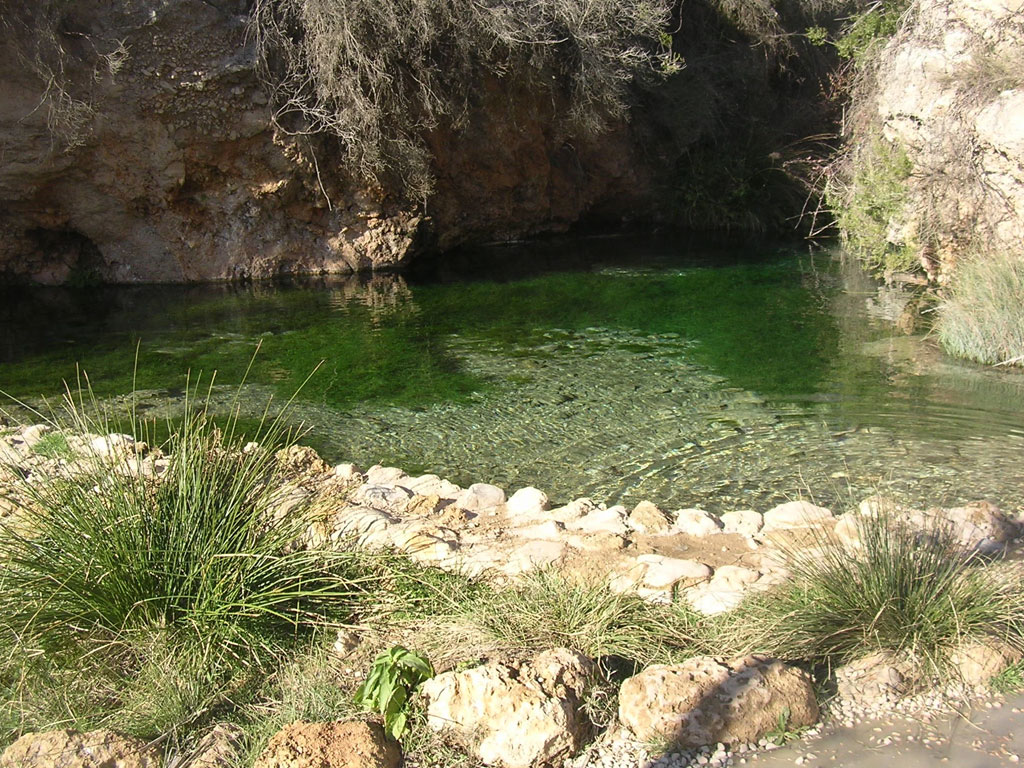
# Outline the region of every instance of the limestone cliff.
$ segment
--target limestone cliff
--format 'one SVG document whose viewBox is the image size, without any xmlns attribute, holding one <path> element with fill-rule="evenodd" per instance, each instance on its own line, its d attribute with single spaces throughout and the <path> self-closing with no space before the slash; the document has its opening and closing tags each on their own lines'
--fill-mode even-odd
<svg viewBox="0 0 1024 768">
<path fill-rule="evenodd" d="M 550 129 L 551 105 L 526 93 L 507 94 L 490 85 L 481 88 L 480 106 L 467 131 L 431 135 L 439 182 L 438 194 L 425 205 L 354 180 L 331 159 L 340 155 L 328 137 L 287 136 L 274 129 L 268 98 L 258 79 L 243 0 L 80 1 L 69 7 L 56 0 L 41 3 L 51 16 L 0 0 L 6 19 L 0 51 L 0 276 L 51 283 L 80 279 L 120 282 L 173 282 L 267 277 L 287 273 L 339 273 L 399 266 L 424 245 L 449 247 L 469 239 L 499 239 L 566 227 L 601 196 L 613 196 L 623 211 L 642 184 L 622 133 L 613 131 L 590 143 L 572 147 Z"/>
<path fill-rule="evenodd" d="M 904 25 L 881 52 L 856 101 L 847 203 L 874 217 L 889 243 L 905 250 L 905 267 L 917 261 L 934 281 L 946 282 L 958 259 L 973 251 L 1021 251 L 1024 240 L 1024 5 L 1018 0 L 919 0 L 909 9 Z"/>
</svg>

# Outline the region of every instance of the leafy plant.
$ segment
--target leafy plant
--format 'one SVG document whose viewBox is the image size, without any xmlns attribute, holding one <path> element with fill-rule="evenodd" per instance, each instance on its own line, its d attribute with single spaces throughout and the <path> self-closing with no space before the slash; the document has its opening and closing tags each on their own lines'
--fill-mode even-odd
<svg viewBox="0 0 1024 768">
<path fill-rule="evenodd" d="M 45 458 L 58 459 L 69 459 L 73 457 L 74 453 L 69 444 L 66 435 L 58 431 L 51 431 L 43 435 L 33 447 L 34 453 Z"/>
<path fill-rule="evenodd" d="M 891 232 L 901 219 L 907 199 L 907 182 L 914 167 L 903 149 L 886 141 L 879 135 L 861 144 L 858 150 L 846 159 L 851 172 L 845 183 L 835 176 L 826 192 L 826 199 L 835 216 L 847 248 L 871 271 L 878 273 L 912 270 L 918 262 L 916 244 L 911 242 L 891 243 Z"/>
<path fill-rule="evenodd" d="M 807 729 L 806 727 L 797 727 L 795 728 L 790 725 L 791 711 L 789 707 L 784 707 L 780 713 L 777 720 L 776 726 L 765 734 L 766 739 L 777 746 L 782 746 L 800 737 Z"/>
<path fill-rule="evenodd" d="M 355 695 L 356 703 L 367 709 L 376 711 L 384 716 L 385 729 L 396 740 L 400 739 L 406 729 L 409 695 L 420 683 L 434 676 L 434 670 L 426 658 L 401 646 L 394 646 L 389 650 L 378 655 L 371 666 L 367 679 L 360 685 Z"/>
</svg>

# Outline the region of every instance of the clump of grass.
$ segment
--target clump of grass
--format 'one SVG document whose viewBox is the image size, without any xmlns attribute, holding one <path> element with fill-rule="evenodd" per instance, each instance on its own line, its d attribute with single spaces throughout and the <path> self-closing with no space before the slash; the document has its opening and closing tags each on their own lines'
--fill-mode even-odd
<svg viewBox="0 0 1024 768">
<path fill-rule="evenodd" d="M 280 511 L 276 496 L 285 479 L 273 448 L 289 442 L 278 421 L 265 419 L 255 434 L 242 437 L 233 416 L 216 425 L 194 387 L 183 418 L 164 447 L 170 457 L 166 472 L 158 478 L 139 470 L 141 457 L 131 450 L 87 453 L 54 477 L 33 477 L 12 473 L 21 504 L 16 525 L 0 524 L 0 645 L 8 660 L 0 665 L 10 728 L 103 722 L 150 738 L 206 716 L 289 655 L 298 640 L 349 617 L 361 598 L 366 576 L 355 553 L 312 552 L 293 546 L 309 522 L 309 505 Z M 69 433 L 109 433 L 109 417 L 80 390 L 59 430 Z M 15 716 L 23 699 L 54 698 L 57 708 L 41 700 L 31 716 Z M 137 439 L 146 430 L 128 414 Z M 242 449 L 248 437 L 261 447 Z"/>
<path fill-rule="evenodd" d="M 987 364 L 1024 366 L 1024 255 L 1001 252 L 992 254 L 978 254 L 958 267 L 949 286 L 947 298 L 941 303 L 936 328 L 940 343 L 952 355 Z"/>
<path fill-rule="evenodd" d="M 737 621 L 741 632 L 746 631 L 751 646 L 787 659 L 844 662 L 878 651 L 909 652 L 931 661 L 938 670 L 949 652 L 967 641 L 995 638 L 1020 648 L 1024 642 L 1024 605 L 1010 584 L 966 554 L 951 531 L 938 525 L 928 530 L 913 527 L 889 514 L 858 518 L 861 547 L 854 553 L 829 534 L 812 550 L 798 550 L 789 556 L 793 580 L 749 603 Z"/>
<path fill-rule="evenodd" d="M 569 578 L 555 571 L 542 570 L 525 576 L 518 583 L 487 595 L 485 599 L 473 601 L 465 609 L 468 620 L 497 639 L 502 646 L 520 649 L 537 650 L 555 647 L 567 647 L 591 657 L 618 656 L 644 665 L 692 656 L 699 643 L 699 617 L 682 606 L 667 607 L 650 603 L 633 594 L 617 594 L 604 585 L 592 585 Z"/>
<path fill-rule="evenodd" d="M 1005 694 L 1013 693 L 1024 690 L 1024 660 L 1008 666 L 999 673 L 993 677 L 989 683 L 990 688 L 995 692 Z"/>
</svg>

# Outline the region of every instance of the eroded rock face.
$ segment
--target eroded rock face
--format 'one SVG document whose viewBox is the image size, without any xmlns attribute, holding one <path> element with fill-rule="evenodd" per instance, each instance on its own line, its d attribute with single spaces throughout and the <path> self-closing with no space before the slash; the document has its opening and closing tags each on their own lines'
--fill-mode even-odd
<svg viewBox="0 0 1024 768">
<path fill-rule="evenodd" d="M 567 227 L 602 196 L 621 203 L 631 190 L 641 190 L 643 172 L 624 128 L 570 146 L 550 131 L 556 107 L 539 93 L 507 93 L 501 82 L 480 83 L 480 101 L 465 131 L 440 131 L 430 138 L 438 183 L 425 218 L 422 201 L 407 202 L 399 190 L 377 187 L 342 170 L 342 149 L 333 137 L 286 134 L 273 128 L 273 107 L 258 77 L 245 0 L 145 0 L 141 2 L 85 0 L 70 5 L 53 30 L 25 3 L 0 43 L 0 277 L 51 283 L 95 279 L 113 282 L 175 282 L 272 277 L 283 274 L 323 274 L 396 268 L 426 244 L 448 248 L 468 240 L 510 237 Z M 55 87 L 44 70 L 27 66 L 41 42 L 50 57 L 49 68 L 65 72 Z M 50 34 L 64 41 L 62 55 L 45 45 Z"/>
<path fill-rule="evenodd" d="M 915 691 L 919 683 L 920 665 L 907 654 L 900 655 L 887 651 L 879 651 L 837 668 L 835 674 L 839 697 L 857 707 L 871 708 L 896 702 Z"/>
<path fill-rule="evenodd" d="M 788 727 L 809 726 L 817 721 L 819 712 L 810 680 L 804 672 L 777 661 L 751 656 L 727 662 L 703 655 L 676 665 L 656 665 L 625 681 L 620 689 L 619 718 L 640 740 L 666 738 L 683 747 L 696 747 L 718 743 L 730 744 L 755 742 L 779 725 L 780 717 L 786 718 Z"/>
<path fill-rule="evenodd" d="M 86 42 L 67 47 L 63 62 L 72 106 L 43 96 L 47 81 L 23 64 L 23 48 L 37 44 L 31 33 L 5 35 L 0 45 L 0 142 L 5 154 L 0 173 L 0 274 L 53 283 L 81 277 L 120 282 L 186 281 L 260 277 L 291 273 L 340 273 L 396 266 L 413 252 L 422 219 L 414 210 L 335 172 L 330 142 L 285 137 L 271 128 L 271 110 L 256 77 L 254 52 L 246 37 L 246 3 L 236 0 L 213 3 L 191 0 L 133 3 L 86 0 L 76 3 L 63 18 L 56 34 Z M 76 115 L 74 134 L 60 122 Z M 37 23 L 27 5 L 24 14 L 30 29 Z"/>
<path fill-rule="evenodd" d="M 1020 0 L 920 0 L 906 29 L 893 38 L 881 56 L 874 85 L 864 106 L 864 118 L 876 127 L 861 132 L 856 144 L 869 149 L 878 133 L 906 156 L 910 170 L 904 182 L 906 198 L 887 223 L 889 241 L 918 249 L 922 264 L 934 280 L 945 281 L 964 249 L 1019 252 L 1024 233 L 1024 94 L 1021 78 L 1024 34 Z"/>
<path fill-rule="evenodd" d="M 111 731 L 99 730 L 83 733 L 67 730 L 26 734 L 6 749 L 0 759 L 1 768 L 159 768 L 162 762 L 158 753 L 141 740 L 119 735 Z"/>
<path fill-rule="evenodd" d="M 397 743 L 386 738 L 382 728 L 378 724 L 359 721 L 322 723 L 311 723 L 296 721 L 273 736 L 263 753 L 256 760 L 253 768 L 397 768 L 401 763 L 401 750 Z"/>
<path fill-rule="evenodd" d="M 592 661 L 568 649 L 555 649 L 540 654 L 518 667 L 492 663 L 461 672 L 447 672 L 425 682 L 420 690 L 425 699 L 429 727 L 437 731 L 449 730 L 458 735 L 484 764 L 518 768 L 553 764 L 573 754 L 581 745 L 590 725 L 579 707 L 584 690 L 594 671 Z"/>
</svg>

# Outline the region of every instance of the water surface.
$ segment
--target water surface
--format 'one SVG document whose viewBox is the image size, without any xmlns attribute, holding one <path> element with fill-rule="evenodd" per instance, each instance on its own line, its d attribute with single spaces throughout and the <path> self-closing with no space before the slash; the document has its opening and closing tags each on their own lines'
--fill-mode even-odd
<svg viewBox="0 0 1024 768">
<path fill-rule="evenodd" d="M 287 400 L 323 360 L 297 397 L 290 416 L 311 426 L 307 441 L 333 460 L 395 464 L 413 472 L 434 472 L 463 484 L 487 480 L 509 488 L 535 484 L 558 501 L 587 494 L 600 501 L 631 503 L 648 498 L 668 508 L 759 509 L 801 495 L 841 507 L 878 489 L 889 489 L 917 503 L 948 503 L 988 497 L 1014 512 L 1023 508 L 1024 377 L 951 361 L 920 336 L 906 337 L 877 315 L 892 313 L 890 298 L 854 269 L 804 247 L 698 247 L 612 238 L 481 249 L 421 267 L 416 274 L 277 285 L 107 288 L 84 291 L 17 289 L 0 296 L 0 388 L 20 398 L 54 397 L 80 364 L 101 399 L 138 387 L 147 414 L 173 413 L 180 405 L 186 375 L 217 373 L 215 398 L 227 399 L 259 347 L 242 400 L 255 414 L 270 397 Z"/>
</svg>

